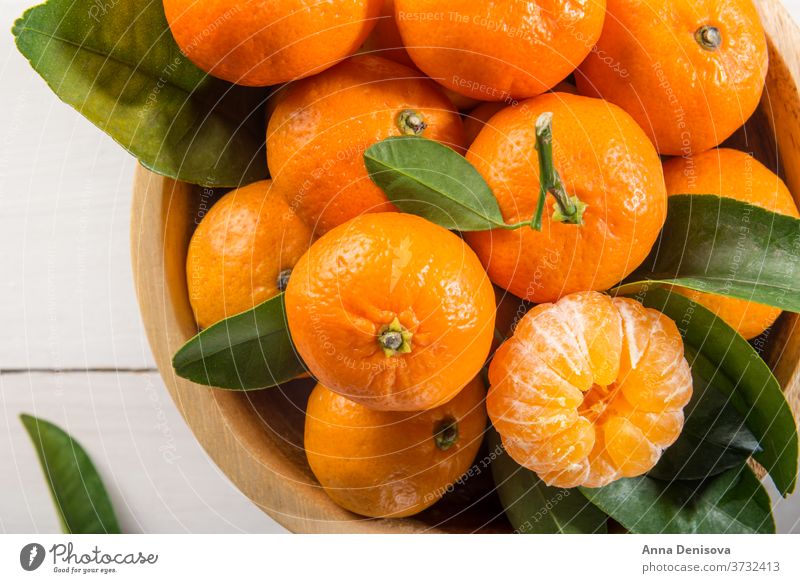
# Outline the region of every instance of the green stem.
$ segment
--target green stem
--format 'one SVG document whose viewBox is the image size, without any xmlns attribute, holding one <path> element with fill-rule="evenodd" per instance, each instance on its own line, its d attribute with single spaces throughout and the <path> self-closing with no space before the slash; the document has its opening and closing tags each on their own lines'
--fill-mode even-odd
<svg viewBox="0 0 800 583">
<path fill-rule="evenodd" d="M 562 180 L 554 165 L 552 145 L 552 125 L 553 113 L 545 112 L 538 117 L 535 124 L 536 138 L 536 148 L 538 153 L 540 190 L 537 211 L 530 223 L 533 229 L 541 230 L 541 218 L 547 193 L 553 195 L 556 201 L 556 208 L 552 217 L 553 220 L 570 224 L 581 225 L 583 214 L 587 206 L 576 196 L 571 196 L 567 193 Z"/>
</svg>

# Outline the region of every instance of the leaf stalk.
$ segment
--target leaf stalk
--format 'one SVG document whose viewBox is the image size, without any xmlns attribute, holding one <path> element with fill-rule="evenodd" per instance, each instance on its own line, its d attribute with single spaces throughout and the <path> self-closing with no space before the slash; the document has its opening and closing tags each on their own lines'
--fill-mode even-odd
<svg viewBox="0 0 800 583">
<path fill-rule="evenodd" d="M 536 147 L 538 155 L 540 188 L 537 209 L 535 214 L 530 223 L 532 229 L 541 230 L 541 219 L 544 208 L 546 194 L 550 193 L 555 198 L 556 207 L 552 216 L 552 220 L 569 224 L 583 225 L 583 214 L 588 205 L 580 200 L 576 195 L 571 196 L 567 193 L 563 182 L 553 162 L 552 133 L 552 124 L 553 116 L 552 112 L 545 112 L 538 117 L 535 124 L 536 140 Z"/>
</svg>

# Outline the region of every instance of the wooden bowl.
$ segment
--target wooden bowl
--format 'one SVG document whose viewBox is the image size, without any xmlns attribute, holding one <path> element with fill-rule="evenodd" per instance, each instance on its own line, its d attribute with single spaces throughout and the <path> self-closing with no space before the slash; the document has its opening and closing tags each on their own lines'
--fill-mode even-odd
<svg viewBox="0 0 800 583">
<path fill-rule="evenodd" d="M 492 490 L 490 471 L 486 468 L 475 478 L 424 513 L 408 519 L 365 519 L 339 508 L 324 493 L 308 467 L 302 445 L 304 407 L 310 388 L 310 381 L 295 381 L 282 387 L 247 393 L 210 389 L 177 377 L 171 366 L 171 355 L 197 331 L 187 295 L 185 264 L 188 242 L 194 227 L 215 198 L 216 193 L 159 176 L 139 167 L 135 175 L 132 211 L 132 259 L 136 290 L 149 342 L 161 374 L 172 397 L 203 447 L 237 487 L 265 512 L 291 531 L 308 533 L 499 532 L 511 530 Z M 748 151 L 781 174 L 796 197 L 800 194 L 800 102 L 797 89 L 800 73 L 800 32 L 778 0 L 756 0 L 768 38 L 770 65 L 761 106 L 749 123 L 726 144 Z M 763 355 L 787 393 L 797 415 L 796 396 L 800 390 L 800 335 L 797 315 L 784 313 L 766 338 Z"/>
</svg>

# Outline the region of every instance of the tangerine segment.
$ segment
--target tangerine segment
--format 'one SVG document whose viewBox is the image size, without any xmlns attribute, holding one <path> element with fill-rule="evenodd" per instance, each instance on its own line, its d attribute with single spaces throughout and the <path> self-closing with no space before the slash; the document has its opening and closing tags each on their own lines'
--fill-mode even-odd
<svg viewBox="0 0 800 583">
<path fill-rule="evenodd" d="M 364 405 L 383 410 L 413 411 L 433 408 L 451 399 L 478 373 L 488 355 L 493 336 L 495 309 L 493 288 L 473 251 L 456 235 L 421 218 L 409 214 L 381 213 L 362 215 L 336 228 L 319 239 L 296 265 L 286 293 L 286 307 L 289 327 L 295 346 L 312 374 L 330 389 Z"/>
<path fill-rule="evenodd" d="M 553 220 L 554 198 L 547 194 L 541 231 L 525 228 L 513 230 L 502 229 L 465 233 L 465 238 L 481 259 L 493 282 L 521 298 L 538 303 L 553 301 L 567 294 L 584 290 L 605 290 L 624 278 L 644 260 L 657 238 L 666 216 L 667 200 L 660 160 L 653 146 L 634 120 L 620 108 L 604 101 L 563 93 L 549 93 L 502 110 L 494 115 L 471 145 L 467 157 L 487 182 L 496 196 L 505 222 L 509 224 L 531 220 L 536 211 L 539 195 L 539 169 L 536 146 L 536 121 L 542 113 L 552 112 L 554 163 L 569 193 L 588 205 L 581 226 Z"/>
<path fill-rule="evenodd" d="M 274 180 L 283 186 L 291 207 L 320 235 L 356 216 L 368 212 L 384 212 L 397 210 L 369 177 L 363 159 L 364 152 L 376 142 L 392 136 L 419 135 L 440 142 L 461 152 L 465 144 L 462 121 L 452 104 L 435 83 L 417 71 L 386 59 L 370 55 L 357 55 L 321 74 L 292 84 L 283 91 L 268 124 L 267 135 L 268 167 Z"/>
<path fill-rule="evenodd" d="M 242 0 L 163 0 L 164 8 L 170 29 L 180 49 L 189 59 L 206 72 L 239 85 L 258 86 L 276 85 L 320 72 L 355 52 L 373 28 L 381 9 L 382 0 L 329 0 L 323 4 L 304 0 L 271 0 L 267 2 L 253 2 Z"/>
<path fill-rule="evenodd" d="M 487 411 L 508 452 L 519 463 L 537 473 L 547 484 L 560 487 L 600 487 L 620 478 L 638 476 L 652 469 L 665 449 L 676 440 L 683 426 L 683 409 L 693 394 L 690 368 L 683 354 L 683 342 L 675 324 L 661 313 L 626 298 L 614 298 L 592 291 L 572 294 L 555 303 L 536 307 L 520 321 L 513 336 L 497 351 L 489 368 L 490 389 L 487 399 Z"/>
<path fill-rule="evenodd" d="M 339 505 L 353 512 L 372 517 L 400 517 L 414 515 L 438 501 L 453 482 L 468 470 L 479 448 L 486 425 L 483 384 L 477 376 L 454 398 L 442 406 L 424 412 L 390 412 L 373 410 L 350 400 L 318 384 L 309 398 L 306 417 L 304 447 L 312 470 L 330 497 Z"/>
</svg>

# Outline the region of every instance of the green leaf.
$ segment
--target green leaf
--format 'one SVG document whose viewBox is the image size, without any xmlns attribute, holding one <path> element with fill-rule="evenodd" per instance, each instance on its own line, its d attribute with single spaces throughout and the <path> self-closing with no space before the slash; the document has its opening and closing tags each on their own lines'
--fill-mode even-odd
<svg viewBox="0 0 800 583">
<path fill-rule="evenodd" d="M 13 26 L 17 47 L 60 99 L 73 107 L 135 156 L 149 169 L 172 178 L 210 186 L 236 186 L 266 178 L 264 115 L 262 106 L 264 90 L 237 87 L 206 75 L 181 54 L 169 30 L 160 0 L 132 0 L 101 5 L 94 0 L 50 0 L 44 4 L 29 9 Z"/>
<path fill-rule="evenodd" d="M 734 199 L 710 195 L 678 195 L 669 197 L 667 218 L 659 239 L 645 262 L 615 290 L 620 294 L 634 293 L 648 283 L 674 284 L 697 290 L 749 300 L 795 312 L 800 311 L 800 219 L 774 213 Z"/>
<path fill-rule="evenodd" d="M 730 382 L 715 383 L 715 388 L 725 393 L 731 403 L 744 418 L 747 426 L 764 450 L 753 456 L 769 473 L 779 491 L 786 496 L 795 490 L 798 467 L 798 438 L 795 420 L 779 384 L 766 364 L 751 345 L 727 324 L 701 305 L 680 294 L 659 288 L 640 291 L 636 298 L 646 306 L 659 310 L 675 321 L 686 345 L 704 357 L 714 368 L 719 370 Z"/>
<path fill-rule="evenodd" d="M 722 371 L 701 354 L 697 354 L 691 346 L 685 345 L 686 356 L 692 368 L 693 386 L 692 399 L 685 409 L 686 419 L 679 439 L 665 451 L 658 463 L 648 474 L 652 477 L 664 480 L 680 479 L 700 479 L 712 476 L 731 468 L 738 467 L 752 455 L 762 450 L 759 443 L 747 427 L 744 417 L 738 412 L 728 396 L 735 394 L 735 387 Z M 714 388 L 724 383 L 722 390 Z"/>
<path fill-rule="evenodd" d="M 420 216 L 450 230 L 468 231 L 485 230 L 504 226 L 504 221 L 498 204 L 489 186 L 475 168 L 462 156 L 453 150 L 437 142 L 417 136 L 388 137 L 366 149 L 364 160 L 371 179 L 384 191 L 388 199 L 402 211 Z"/>
<path fill-rule="evenodd" d="M 90 458 L 78 442 L 57 426 L 47 421 L 23 414 L 20 418 L 34 444 L 60 518 L 63 530 L 66 534 L 120 534 L 120 528 L 109 497 L 98 473 Z"/>
<path fill-rule="evenodd" d="M 634 534 L 673 533 L 733 534 L 738 533 L 775 533 L 775 527 L 769 496 L 748 465 L 744 464 L 705 481 L 687 481 L 677 480 L 671 483 L 646 476 L 618 480 L 602 488 L 580 488 L 581 492 L 594 504 Z"/>
<path fill-rule="evenodd" d="M 492 472 L 499 496 L 508 518 L 516 532 L 527 534 L 568 533 L 607 533 L 606 515 L 593 505 L 576 489 L 563 489 L 546 486 L 533 472 L 520 466 L 505 452 L 498 434 L 494 429 L 490 429 L 488 441 L 491 454 L 494 458 L 491 464 Z"/>
<path fill-rule="evenodd" d="M 197 383 L 224 389 L 241 390 L 259 389 L 278 385 L 292 379 L 306 371 L 293 346 L 286 322 L 283 292 L 250 310 L 223 320 L 202 331 L 178 350 L 173 359 L 173 366 L 177 375 Z"/>
</svg>

